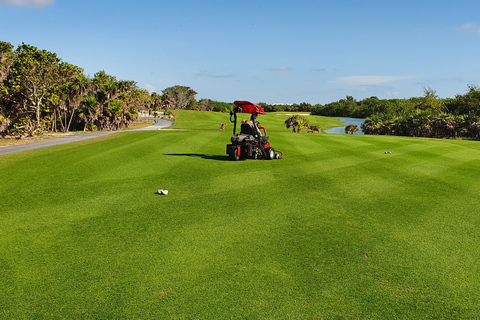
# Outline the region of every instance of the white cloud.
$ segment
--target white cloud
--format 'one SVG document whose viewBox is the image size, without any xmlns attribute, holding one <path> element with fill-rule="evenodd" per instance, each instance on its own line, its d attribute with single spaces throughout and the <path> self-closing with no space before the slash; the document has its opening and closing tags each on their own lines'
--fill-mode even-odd
<svg viewBox="0 0 480 320">
<path fill-rule="evenodd" d="M 51 4 L 53 4 L 55 0 L 0 0 L 0 4 L 3 4 L 20 6 L 39 7 Z"/>
<path fill-rule="evenodd" d="M 289 67 L 281 66 L 282 67 L 278 67 L 269 69 L 271 71 L 292 71 L 293 69 Z"/>
<path fill-rule="evenodd" d="M 386 94 L 387 97 L 394 98 L 399 98 L 400 96 L 400 92 L 398 91 L 387 91 Z"/>
<path fill-rule="evenodd" d="M 146 90 L 151 93 L 154 92 L 156 91 L 154 90 L 156 90 L 154 86 L 150 84 L 146 84 L 145 87 Z"/>
<path fill-rule="evenodd" d="M 340 77 L 330 82 L 351 85 L 375 85 L 387 83 L 400 80 L 408 80 L 413 79 L 418 77 L 414 76 L 349 76 L 345 77 Z"/>
<path fill-rule="evenodd" d="M 468 23 L 461 26 L 461 30 L 465 31 L 463 32 L 474 33 L 480 35 L 480 26 L 477 25 L 472 23 Z"/>
</svg>

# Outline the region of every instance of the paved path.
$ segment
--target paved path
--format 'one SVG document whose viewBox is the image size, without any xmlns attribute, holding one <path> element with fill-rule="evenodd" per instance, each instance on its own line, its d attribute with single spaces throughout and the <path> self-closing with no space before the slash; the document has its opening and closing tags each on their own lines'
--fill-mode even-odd
<svg viewBox="0 0 480 320">
<path fill-rule="evenodd" d="M 175 123 L 172 121 L 160 119 L 150 118 L 143 118 L 141 119 L 153 120 L 156 122 L 152 125 L 151 126 L 137 129 L 129 130 L 130 131 L 143 131 L 156 130 L 160 130 L 160 129 L 172 126 Z"/>
<path fill-rule="evenodd" d="M 101 132 L 81 134 L 67 136 L 45 140 L 37 142 L 33 142 L 25 144 L 20 145 L 0 147 L 0 155 L 7 154 L 24 151 L 36 149 L 69 143 L 104 136 L 123 131 L 104 131 L 106 132 Z M 160 119 L 155 119 L 151 118 L 156 122 L 154 124 L 148 127 L 141 128 L 137 129 L 129 130 L 127 131 L 140 131 L 159 130 L 166 127 L 173 125 L 173 122 L 171 121 Z"/>
</svg>

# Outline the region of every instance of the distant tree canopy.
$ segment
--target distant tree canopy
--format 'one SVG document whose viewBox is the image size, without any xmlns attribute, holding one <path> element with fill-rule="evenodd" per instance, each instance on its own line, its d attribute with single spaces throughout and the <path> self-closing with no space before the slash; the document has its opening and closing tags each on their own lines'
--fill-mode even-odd
<svg viewBox="0 0 480 320">
<path fill-rule="evenodd" d="M 100 130 L 117 130 L 129 125 L 138 117 L 138 109 L 148 107 L 150 103 L 150 97 L 147 91 L 138 88 L 134 81 L 120 81 L 102 71 L 95 74 L 93 79 L 85 76 L 82 69 L 61 60 L 57 55 L 46 50 L 40 50 L 28 44 L 22 44 L 13 52 L 13 46 L 5 42 L 0 42 L 0 123 L 0 135 L 27 136 L 44 132 L 48 130 L 68 132 L 72 129 L 77 130 L 83 130 L 96 128 Z"/>
<path fill-rule="evenodd" d="M 424 96 L 420 97 L 414 97 L 407 99 L 380 99 L 375 96 L 358 101 L 349 95 L 344 99 L 323 105 L 311 105 L 307 103 L 283 105 L 269 105 L 265 103 L 260 103 L 265 110 L 271 112 L 285 111 L 310 112 L 315 115 L 338 117 L 366 118 L 365 123 L 362 127 L 364 134 L 374 134 L 397 135 L 431 137 L 453 137 L 480 138 L 480 88 L 469 84 L 467 94 L 458 95 L 454 98 L 439 99 L 434 89 L 423 87 Z M 352 133 L 351 127 L 347 132 Z"/>
<path fill-rule="evenodd" d="M 0 41 L 0 82 L 4 80 L 6 77 L 8 73 L 10 67 L 13 63 L 14 55 L 13 50 L 14 46 L 9 43 Z"/>
<path fill-rule="evenodd" d="M 439 99 L 434 90 L 428 88 L 424 90 L 424 97 L 420 98 L 411 98 L 404 108 L 396 109 L 372 114 L 366 118 L 363 128 L 364 133 L 369 134 L 399 135 L 408 136 L 446 138 L 452 137 L 475 138 L 480 138 L 480 90 L 477 86 L 469 85 L 467 94 L 462 95 L 458 95 L 454 98 Z"/>
<path fill-rule="evenodd" d="M 174 109 L 194 109 L 196 102 L 195 97 L 197 93 L 189 87 L 177 85 L 172 87 L 167 88 L 162 91 L 164 95 L 168 96 L 170 100 L 170 106 Z"/>
<path fill-rule="evenodd" d="M 201 99 L 197 104 L 195 110 L 204 111 L 225 112 L 230 112 L 232 108 L 233 104 L 231 103 L 220 102 L 208 99 Z"/>
<path fill-rule="evenodd" d="M 14 46 L 7 42 L 0 41 L 0 136 L 29 136 L 49 131 L 94 130 L 118 130 L 128 126 L 137 119 L 139 110 L 154 111 L 177 109 L 183 109 L 217 111 L 230 111 L 232 104 L 214 101 L 209 99 L 195 100 L 196 92 L 191 88 L 178 85 L 164 89 L 161 96 L 155 92 L 149 94 L 146 90 L 138 88 L 136 82 L 127 80 L 119 80 L 103 71 L 99 71 L 91 78 L 83 74 L 83 69 L 63 61 L 54 53 L 24 43 L 14 50 Z"/>
</svg>

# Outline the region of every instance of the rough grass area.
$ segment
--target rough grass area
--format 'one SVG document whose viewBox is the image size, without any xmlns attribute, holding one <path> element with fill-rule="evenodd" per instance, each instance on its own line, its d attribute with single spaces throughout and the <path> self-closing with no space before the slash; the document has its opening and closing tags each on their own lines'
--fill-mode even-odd
<svg viewBox="0 0 480 320">
<path fill-rule="evenodd" d="M 480 210 L 480 146 L 479 142 L 403 138 L 399 137 L 315 134 L 296 134 L 282 129 L 273 114 L 260 121 L 269 129 L 271 145 L 285 153 L 284 160 L 229 161 L 224 149 L 232 132 L 210 131 L 173 131 L 125 132 L 94 140 L 0 156 L 0 319 L 476 319 L 480 313 L 478 294 L 480 290 Z M 168 196 L 155 195 L 157 189 L 169 189 Z M 217 121 L 219 115 L 213 114 L 205 122 Z"/>
<path fill-rule="evenodd" d="M 154 120 L 148 119 L 137 119 L 136 121 L 127 128 L 123 129 L 125 130 L 129 130 L 142 128 L 150 126 L 154 124 L 155 122 Z"/>
</svg>

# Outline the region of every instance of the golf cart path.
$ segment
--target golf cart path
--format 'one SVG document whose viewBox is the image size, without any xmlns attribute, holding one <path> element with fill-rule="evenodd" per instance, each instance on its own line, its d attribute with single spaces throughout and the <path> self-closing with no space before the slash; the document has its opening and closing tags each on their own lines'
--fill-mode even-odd
<svg viewBox="0 0 480 320">
<path fill-rule="evenodd" d="M 45 140 L 43 141 L 33 142 L 25 144 L 12 146 L 0 147 L 0 155 L 13 153 L 58 145 L 65 144 L 73 142 L 81 141 L 93 138 L 101 137 L 123 131 L 103 131 L 105 132 L 100 132 L 81 134 L 67 136 Z M 173 125 L 173 122 L 171 121 L 160 119 L 150 119 L 156 121 L 152 126 L 137 129 L 127 130 L 130 131 L 142 131 L 159 130 Z"/>
</svg>

